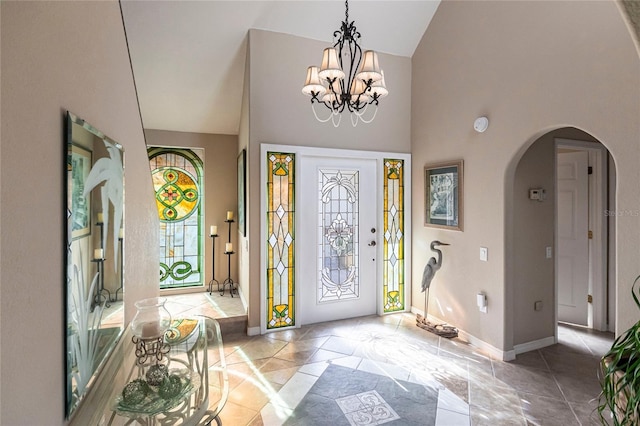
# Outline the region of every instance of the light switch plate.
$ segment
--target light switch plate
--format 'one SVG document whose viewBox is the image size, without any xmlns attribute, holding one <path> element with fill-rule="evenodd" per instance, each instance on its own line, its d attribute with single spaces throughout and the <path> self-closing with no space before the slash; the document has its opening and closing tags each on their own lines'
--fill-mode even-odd
<svg viewBox="0 0 640 426">
<path fill-rule="evenodd" d="M 551 259 L 552 257 L 552 247 L 548 246 L 546 248 L 546 257 L 547 259 Z"/>
<path fill-rule="evenodd" d="M 488 248 L 484 247 L 480 247 L 480 260 L 485 262 L 488 261 Z"/>
</svg>

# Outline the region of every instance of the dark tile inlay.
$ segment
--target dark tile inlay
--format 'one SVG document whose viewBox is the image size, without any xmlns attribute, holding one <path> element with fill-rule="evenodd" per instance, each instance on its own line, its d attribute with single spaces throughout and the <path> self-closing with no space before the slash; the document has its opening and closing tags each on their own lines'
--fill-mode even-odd
<svg viewBox="0 0 640 426">
<path fill-rule="evenodd" d="M 384 424 L 399 426 L 397 425 L 431 426 L 435 425 L 438 396 L 437 390 L 420 385 L 336 365 L 330 365 L 318 379 L 296 408 L 290 418 L 285 422 L 285 426 L 321 424 L 342 425 L 349 425 L 349 422 L 342 412 L 336 400 L 342 398 L 375 390 L 394 411 L 401 418 Z"/>
</svg>

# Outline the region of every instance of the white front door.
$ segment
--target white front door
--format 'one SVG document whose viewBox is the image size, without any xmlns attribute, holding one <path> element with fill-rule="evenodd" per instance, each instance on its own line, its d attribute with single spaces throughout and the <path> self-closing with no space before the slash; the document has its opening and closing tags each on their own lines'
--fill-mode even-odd
<svg viewBox="0 0 640 426">
<path fill-rule="evenodd" d="M 558 288 L 558 320 L 586 326 L 588 322 L 589 263 L 588 218 L 588 151 L 558 153 L 557 159 L 557 215 L 558 237 L 557 270 Z"/>
<path fill-rule="evenodd" d="M 376 185 L 376 160 L 338 157 L 301 155 L 299 159 L 297 210 L 299 221 L 297 238 L 300 258 L 298 265 L 297 292 L 301 324 L 305 324 L 376 314 L 378 287 L 376 259 L 378 244 Z"/>
</svg>

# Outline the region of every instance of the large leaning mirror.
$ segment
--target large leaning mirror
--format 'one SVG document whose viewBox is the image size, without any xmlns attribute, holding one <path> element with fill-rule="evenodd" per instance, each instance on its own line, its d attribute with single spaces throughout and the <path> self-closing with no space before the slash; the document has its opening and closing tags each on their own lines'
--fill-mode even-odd
<svg viewBox="0 0 640 426">
<path fill-rule="evenodd" d="M 68 418 L 89 390 L 98 372 L 123 332 L 123 247 L 124 175 L 122 146 L 72 113 L 67 112 L 66 121 L 67 218 L 66 267 L 66 411 Z"/>
</svg>

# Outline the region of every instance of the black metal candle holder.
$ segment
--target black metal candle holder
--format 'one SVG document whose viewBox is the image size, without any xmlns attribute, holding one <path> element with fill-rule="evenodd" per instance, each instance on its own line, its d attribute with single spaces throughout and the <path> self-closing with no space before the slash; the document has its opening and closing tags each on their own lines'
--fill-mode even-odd
<svg viewBox="0 0 640 426">
<path fill-rule="evenodd" d="M 120 281 L 120 286 L 115 291 L 115 295 L 113 300 L 112 298 L 112 302 L 116 302 L 118 299 L 118 293 L 119 291 L 123 291 L 123 237 L 119 237 L 118 239 L 119 247 L 119 251 L 120 257 L 119 255 L 120 275 L 119 277 Z"/>
<path fill-rule="evenodd" d="M 232 251 L 227 252 L 225 248 L 225 254 L 228 258 L 228 277 L 223 281 L 222 286 L 222 290 L 220 291 L 220 295 L 224 295 L 225 286 L 229 286 L 229 291 L 232 298 L 234 297 L 234 292 L 237 292 L 237 288 L 236 290 L 233 279 L 231 277 L 231 256 L 236 252 Z M 228 238 L 229 244 L 231 241 L 231 224 L 235 222 L 232 218 L 225 221 L 229 224 L 228 231 Z"/>
<path fill-rule="evenodd" d="M 132 341 L 135 345 L 136 365 L 142 366 L 148 363 L 157 363 L 161 361 L 170 350 L 170 345 L 164 342 L 164 334 L 161 336 L 156 338 L 146 339 L 135 336 L 132 337 Z"/>
<path fill-rule="evenodd" d="M 213 284 L 216 283 L 217 285 L 218 291 L 220 291 L 220 283 L 219 281 L 215 279 L 215 239 L 219 236 L 216 234 L 211 234 L 210 236 L 212 240 L 212 278 L 209 283 L 208 286 L 208 290 L 209 294 L 212 294 L 213 288 Z"/>
<path fill-rule="evenodd" d="M 108 309 L 110 306 L 109 302 L 111 298 L 111 294 L 108 290 L 104 288 L 104 257 L 99 259 L 95 259 L 91 260 L 97 264 L 98 276 L 98 284 L 95 290 L 91 311 L 93 311 L 96 305 L 100 305 L 102 302 L 102 293 L 105 292 L 109 295 L 105 299 L 105 305 Z"/>
</svg>

